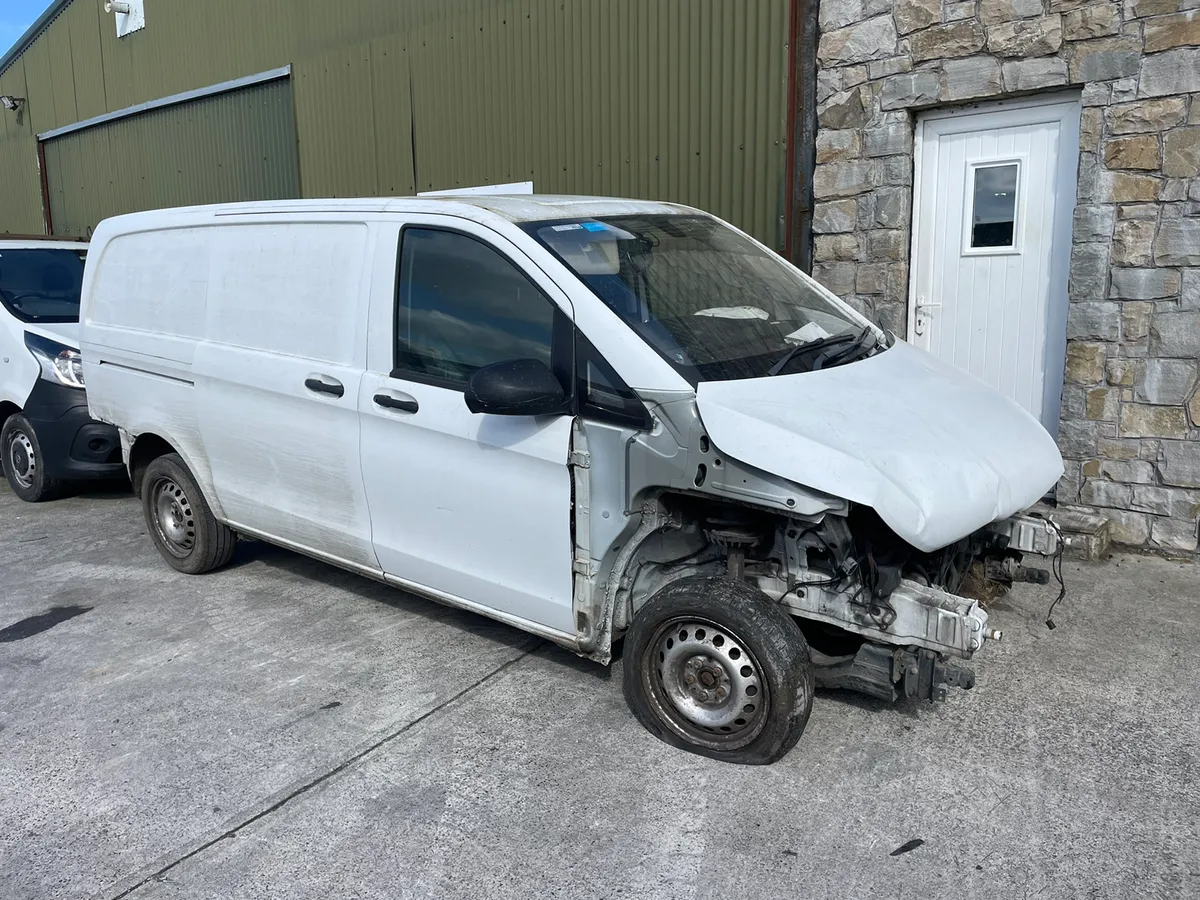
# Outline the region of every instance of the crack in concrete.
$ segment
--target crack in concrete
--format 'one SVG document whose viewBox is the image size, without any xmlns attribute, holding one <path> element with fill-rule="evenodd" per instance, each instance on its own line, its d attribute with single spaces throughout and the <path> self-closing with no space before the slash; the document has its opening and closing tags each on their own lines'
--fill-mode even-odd
<svg viewBox="0 0 1200 900">
<path fill-rule="evenodd" d="M 310 778 L 267 807 L 247 817 L 242 821 L 141 878 L 134 884 L 114 895 L 104 894 L 105 900 L 122 900 L 152 882 L 160 879 L 168 872 L 209 849 L 224 840 L 235 837 L 239 832 L 279 810 L 294 800 L 322 784 L 463 698 L 495 677 L 533 654 L 547 644 L 539 640 L 534 646 L 502 664 L 441 703 L 317 776 Z"/>
</svg>

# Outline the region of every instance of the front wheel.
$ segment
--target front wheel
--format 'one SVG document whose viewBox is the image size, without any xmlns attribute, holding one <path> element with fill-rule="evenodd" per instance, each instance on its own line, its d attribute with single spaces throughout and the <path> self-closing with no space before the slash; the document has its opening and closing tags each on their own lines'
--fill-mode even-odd
<svg viewBox="0 0 1200 900">
<path fill-rule="evenodd" d="M 52 499 L 61 492 L 61 484 L 49 475 L 46 469 L 44 456 L 34 428 L 23 415 L 14 414 L 6 420 L 0 434 L 0 461 L 10 486 L 16 496 L 25 501 L 33 503 Z"/>
<path fill-rule="evenodd" d="M 798 626 L 784 609 L 749 584 L 725 578 L 691 577 L 669 584 L 638 611 L 626 637 L 624 692 L 629 707 L 644 726 L 662 740 L 681 749 L 720 760 L 743 764 L 766 764 L 778 760 L 799 741 L 812 709 L 814 678 L 808 646 Z"/>
<path fill-rule="evenodd" d="M 213 515 L 198 485 L 178 454 L 168 454 L 153 460 L 146 470 L 142 484 L 141 496 L 146 523 L 151 537 L 165 561 L 180 572 L 196 575 L 205 573 L 227 564 L 233 556 L 236 545 L 236 534 Z"/>
</svg>

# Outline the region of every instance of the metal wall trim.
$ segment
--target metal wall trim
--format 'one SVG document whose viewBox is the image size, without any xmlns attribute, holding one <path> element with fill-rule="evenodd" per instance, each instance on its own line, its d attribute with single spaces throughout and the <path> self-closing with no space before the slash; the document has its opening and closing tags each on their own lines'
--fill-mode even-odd
<svg viewBox="0 0 1200 900">
<path fill-rule="evenodd" d="M 132 106 L 36 135 L 39 141 L 46 141 L 103 124 L 122 119 L 150 111 L 181 104 L 204 98 L 290 77 L 293 68 L 289 65 L 283 67 L 206 87 L 193 90 Z"/>
<path fill-rule="evenodd" d="M 816 84 L 818 71 L 817 54 L 819 35 L 819 0 L 791 0 L 789 30 L 788 104 L 787 138 L 789 142 L 786 167 L 785 232 L 785 254 L 792 263 L 807 273 L 811 273 L 813 262 L 813 180 L 815 169 L 815 143 L 817 128 Z"/>
</svg>

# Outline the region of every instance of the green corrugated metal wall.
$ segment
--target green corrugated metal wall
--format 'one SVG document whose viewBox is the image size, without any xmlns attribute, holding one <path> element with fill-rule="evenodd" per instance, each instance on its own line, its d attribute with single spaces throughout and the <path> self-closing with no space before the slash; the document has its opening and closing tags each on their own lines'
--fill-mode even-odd
<svg viewBox="0 0 1200 900">
<path fill-rule="evenodd" d="M 239 200 L 284 199 L 299 196 L 299 175 L 291 87 L 287 79 L 280 80 L 116 120 L 44 142 L 54 229 L 61 234 L 87 234 L 106 216 L 147 209 Z"/>
<path fill-rule="evenodd" d="M 37 234 L 43 231 L 41 188 L 35 142 L 29 127 L 30 115 L 27 107 L 23 107 L 17 114 L 0 110 L 0 232 Z M 0 75 L 0 94 L 27 97 L 24 66 L 17 64 Z"/>
<path fill-rule="evenodd" d="M 9 114 L 0 138 L 0 230 L 41 230 L 35 134 L 146 101 L 291 64 L 302 193 L 306 196 L 404 194 L 414 190 L 533 179 L 539 192 L 618 194 L 679 201 L 711 209 L 774 245 L 781 245 L 785 187 L 788 0 L 343 0 L 332 15 L 326 0 L 225 0 L 150 5 L 147 30 L 120 40 L 99 2 L 75 0 L 0 79 L 0 90 L 30 98 L 21 124 Z"/>
</svg>

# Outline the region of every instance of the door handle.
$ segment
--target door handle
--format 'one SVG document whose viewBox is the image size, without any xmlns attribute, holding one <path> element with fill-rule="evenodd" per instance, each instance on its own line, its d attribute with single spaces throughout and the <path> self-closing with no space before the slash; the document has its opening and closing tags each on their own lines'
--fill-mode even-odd
<svg viewBox="0 0 1200 900">
<path fill-rule="evenodd" d="M 919 336 L 924 335 L 926 320 L 928 317 L 928 310 L 941 307 L 941 302 L 933 302 L 925 300 L 924 296 L 918 296 L 914 308 L 914 318 L 913 329 L 915 334 Z"/>
<path fill-rule="evenodd" d="M 343 397 L 345 393 L 345 389 L 342 383 L 327 376 L 314 375 L 308 377 L 305 381 L 305 387 L 311 391 L 330 395 L 337 398 Z"/>
<path fill-rule="evenodd" d="M 413 398 L 406 394 L 399 394 L 379 393 L 374 396 L 374 402 L 379 406 L 387 409 L 410 413 L 416 413 L 419 409 L 419 403 Z"/>
</svg>

